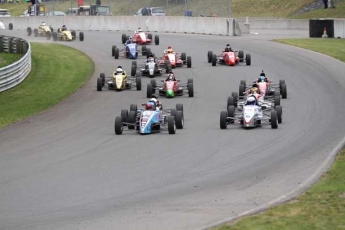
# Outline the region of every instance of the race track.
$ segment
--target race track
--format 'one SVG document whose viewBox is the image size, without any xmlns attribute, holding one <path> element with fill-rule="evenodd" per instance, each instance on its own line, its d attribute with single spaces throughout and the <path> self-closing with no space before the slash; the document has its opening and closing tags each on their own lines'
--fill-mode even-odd
<svg viewBox="0 0 345 230">
<path fill-rule="evenodd" d="M 183 34 L 160 34 L 161 45 L 150 47 L 159 56 L 169 44 L 178 52 L 185 52 L 192 57 L 192 69 L 180 68 L 175 70 L 176 76 L 183 82 L 190 78 L 194 79 L 195 98 L 181 97 L 173 99 L 160 98 L 165 108 L 172 108 L 177 103 L 184 103 L 185 128 L 172 135 L 165 133 L 141 136 L 133 132 L 125 132 L 122 136 L 114 135 L 114 117 L 133 103 L 140 105 L 146 101 L 146 85 L 150 80 L 144 77 L 142 91 L 96 91 L 96 79 L 101 71 L 109 75 L 119 64 L 129 71 L 131 60 L 122 59 L 115 61 L 111 56 L 111 45 L 120 45 L 121 32 L 85 31 L 85 42 L 63 43 L 83 51 L 93 59 L 96 65 L 96 71 L 86 86 L 58 105 L 32 118 L 0 130 L 0 229 L 13 230 L 70 230 L 74 229 L 93 230 L 161 230 L 197 230 L 230 218 L 246 211 L 258 208 L 274 200 L 297 190 L 310 182 L 335 147 L 344 138 L 345 90 L 345 80 L 342 75 L 345 64 L 321 54 L 268 41 L 268 38 L 280 36 L 262 34 L 237 37 L 213 36 L 202 36 Z M 226 109 L 226 100 L 232 91 L 237 91 L 240 80 L 253 81 L 264 68 L 268 77 L 276 82 L 285 78 L 289 98 L 281 101 L 283 108 L 283 122 L 277 130 L 272 130 L 269 126 L 248 130 L 233 126 L 224 131 L 219 128 L 219 112 Z M 235 50 L 243 49 L 245 53 L 251 53 L 252 65 L 231 67 L 221 66 L 211 67 L 206 58 L 208 49 L 217 53 L 229 42 Z M 4 31 L 3 33 L 26 37 L 24 31 Z M 44 38 L 29 38 L 33 41 L 47 42 Z"/>
</svg>

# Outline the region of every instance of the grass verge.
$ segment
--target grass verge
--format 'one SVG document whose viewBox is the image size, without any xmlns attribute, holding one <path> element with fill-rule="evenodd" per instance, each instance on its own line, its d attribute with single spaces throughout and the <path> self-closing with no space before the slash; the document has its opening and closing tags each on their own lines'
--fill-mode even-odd
<svg viewBox="0 0 345 230">
<path fill-rule="evenodd" d="M 1 53 L 0 54 L 0 68 L 4 67 L 13 63 L 19 60 L 22 56 L 23 55 L 17 54 Z"/>
<path fill-rule="evenodd" d="M 345 150 L 342 150 L 338 155 L 335 162 L 328 172 L 324 174 L 320 180 L 303 194 L 292 201 L 282 205 L 271 208 L 264 212 L 256 215 L 245 217 L 233 223 L 226 224 L 213 230 L 336 230 L 345 229 Z M 345 40 L 335 39 L 284 39 L 276 41 L 283 43 L 300 47 L 316 51 L 336 58 L 345 62 Z"/>
<path fill-rule="evenodd" d="M 94 70 L 94 63 L 89 57 L 80 51 L 69 47 L 57 44 L 47 44 L 31 43 L 32 51 L 32 71 L 22 84 L 0 94 L 0 128 L 38 113 L 56 104 L 80 88 L 90 77 Z M 71 60 L 73 57 L 73 63 Z"/>
</svg>

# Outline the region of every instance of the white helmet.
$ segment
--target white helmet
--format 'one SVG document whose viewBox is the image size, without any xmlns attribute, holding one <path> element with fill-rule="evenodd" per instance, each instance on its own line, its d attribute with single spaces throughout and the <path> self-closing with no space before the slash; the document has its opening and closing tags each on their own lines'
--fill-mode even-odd
<svg viewBox="0 0 345 230">
<path fill-rule="evenodd" d="M 150 101 L 152 101 L 156 103 L 157 103 L 157 99 L 155 98 L 151 98 Z"/>
<path fill-rule="evenodd" d="M 46 24 L 47 23 L 43 22 L 42 21 L 41 26 L 46 26 Z"/>
<path fill-rule="evenodd" d="M 168 74 L 168 78 L 169 80 L 173 80 L 173 74 Z"/>
<path fill-rule="evenodd" d="M 139 33 L 144 31 L 140 28 L 138 28 L 137 32 Z"/>
<path fill-rule="evenodd" d="M 253 96 L 251 96 L 247 98 L 246 105 L 255 105 L 256 101 L 255 97 Z"/>
<path fill-rule="evenodd" d="M 122 74 L 123 73 L 123 69 L 121 68 L 117 68 L 116 73 L 118 74 Z"/>
</svg>

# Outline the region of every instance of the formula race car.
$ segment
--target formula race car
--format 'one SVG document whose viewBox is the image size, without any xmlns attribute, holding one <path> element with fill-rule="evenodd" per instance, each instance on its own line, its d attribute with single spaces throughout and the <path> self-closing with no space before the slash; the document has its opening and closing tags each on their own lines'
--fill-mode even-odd
<svg viewBox="0 0 345 230">
<path fill-rule="evenodd" d="M 153 94 L 157 91 L 158 91 L 160 96 L 161 95 L 165 96 L 168 98 L 173 98 L 176 96 L 180 96 L 184 95 L 185 90 L 187 92 L 189 97 L 194 97 L 193 79 L 188 79 L 188 82 L 185 84 L 179 84 L 180 80 L 176 80 L 176 78 L 172 79 L 174 80 L 165 79 L 167 80 L 160 80 L 164 83 L 160 85 L 159 86 L 153 78 L 149 84 L 147 84 L 147 98 L 150 98 L 152 94 Z"/>
<path fill-rule="evenodd" d="M 46 37 L 49 41 L 53 33 L 53 28 L 52 26 L 40 25 L 38 29 L 36 27 L 33 31 L 35 37 Z M 31 27 L 27 27 L 27 35 L 30 36 L 31 36 L 32 32 L 32 28 Z"/>
<path fill-rule="evenodd" d="M 151 44 L 152 42 L 152 34 L 150 33 L 146 33 L 139 29 L 137 30 L 139 31 L 135 31 L 132 40 L 133 38 L 133 42 L 137 43 L 138 45 L 142 45 Z M 129 38 L 130 37 L 125 34 L 122 34 L 121 40 L 123 45 L 125 43 Z M 154 40 L 155 45 L 159 45 L 159 36 L 157 35 L 155 35 Z"/>
<path fill-rule="evenodd" d="M 112 48 L 112 55 L 115 59 L 119 59 L 120 55 L 121 52 L 122 54 L 122 56 L 126 58 L 133 59 L 137 59 L 138 57 L 138 48 L 136 43 L 129 43 L 125 44 L 123 49 L 120 50 L 116 45 L 113 45 Z M 147 56 L 151 54 L 151 52 L 150 48 L 146 48 L 146 46 L 142 46 L 141 51 L 141 52 L 143 56 Z"/>
<path fill-rule="evenodd" d="M 273 109 L 267 110 L 258 104 L 254 97 L 248 97 L 245 104 L 240 112 L 236 112 L 236 107 L 233 105 L 228 106 L 226 111 L 221 111 L 220 116 L 220 129 L 226 129 L 228 125 L 233 124 L 239 124 L 245 128 L 251 128 L 261 126 L 265 124 L 270 124 L 272 129 L 278 129 L 278 123 L 282 122 L 282 106 L 277 106 Z"/>
<path fill-rule="evenodd" d="M 178 56 L 178 53 L 173 51 L 164 50 L 164 52 L 163 57 L 159 58 L 158 59 L 159 65 L 162 66 L 164 65 L 167 69 L 172 69 L 178 67 L 182 67 L 183 65 L 187 65 L 188 68 L 191 68 L 192 64 L 191 56 L 186 56 L 186 53 L 181 53 L 181 56 Z"/>
<path fill-rule="evenodd" d="M 126 70 L 121 73 L 117 71 L 114 71 L 111 77 L 105 77 L 105 73 L 101 73 L 99 78 L 97 78 L 97 91 L 102 91 L 102 89 L 104 85 L 108 85 L 108 89 L 111 90 L 121 91 L 126 89 L 130 89 L 135 86 L 137 90 L 141 90 L 141 77 L 139 76 L 129 78 L 127 75 Z"/>
<path fill-rule="evenodd" d="M 254 83 L 258 86 L 257 88 L 259 89 L 259 93 L 266 98 L 271 98 L 275 96 L 280 96 L 280 94 L 283 99 L 287 99 L 287 87 L 285 81 L 286 80 L 279 80 L 279 84 L 274 84 L 272 80 L 268 81 L 270 82 L 252 82 Z M 252 89 L 253 85 L 247 85 L 245 80 L 241 80 L 240 82 L 239 89 L 239 97 L 244 96 L 245 92 L 247 92 L 251 87 Z"/>
<path fill-rule="evenodd" d="M 160 110 L 157 106 L 155 102 L 150 101 L 142 105 L 145 107 L 142 109 L 137 109 L 137 104 L 131 104 L 129 113 L 126 109 L 121 110 L 121 116 L 116 116 L 114 126 L 115 134 L 119 135 L 123 133 L 125 126 L 130 130 L 136 130 L 140 134 L 147 134 L 154 133 L 167 130 L 171 134 L 175 134 L 176 129 L 183 129 L 184 123 L 183 108 L 183 104 L 176 104 L 176 109 L 164 110 Z"/>
<path fill-rule="evenodd" d="M 156 76 L 162 76 L 164 70 L 161 68 L 159 68 L 159 64 L 157 60 L 152 56 L 146 59 L 141 67 L 137 67 L 136 61 L 135 63 L 132 63 L 131 72 L 131 76 L 135 76 L 138 69 L 140 72 L 142 77 L 143 76 L 147 76 L 151 78 L 155 77 Z M 167 72 L 167 70 L 164 71 Z"/>
<path fill-rule="evenodd" d="M 208 59 L 208 63 L 212 63 L 212 66 L 216 66 L 217 63 L 220 64 L 231 66 L 234 66 L 240 63 L 245 61 L 247 66 L 251 64 L 251 56 L 250 54 L 246 54 L 246 56 L 244 59 L 244 53 L 242 50 L 236 51 L 231 51 L 226 49 L 219 55 L 213 54 L 213 52 L 212 51 L 208 51 L 207 57 Z"/>
<path fill-rule="evenodd" d="M 65 28 L 58 28 L 57 32 L 53 32 L 52 36 L 54 41 L 72 41 L 76 39 L 77 38 L 79 38 L 80 41 L 84 41 L 84 34 L 83 32 L 79 32 L 79 36 L 76 35 L 76 31 L 74 30 L 69 30 Z"/>
</svg>

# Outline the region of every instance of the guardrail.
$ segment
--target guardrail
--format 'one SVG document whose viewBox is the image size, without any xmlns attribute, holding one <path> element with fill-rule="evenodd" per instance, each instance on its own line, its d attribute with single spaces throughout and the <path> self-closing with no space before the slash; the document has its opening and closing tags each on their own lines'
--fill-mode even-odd
<svg viewBox="0 0 345 230">
<path fill-rule="evenodd" d="M 10 65 L 0 68 L 0 92 L 7 90 L 21 83 L 29 74 L 31 70 L 31 48 L 30 43 L 25 40 L 21 38 L 10 37 L 4 36 L 0 36 L 0 52 L 23 54 L 22 58 L 16 62 Z"/>
</svg>

